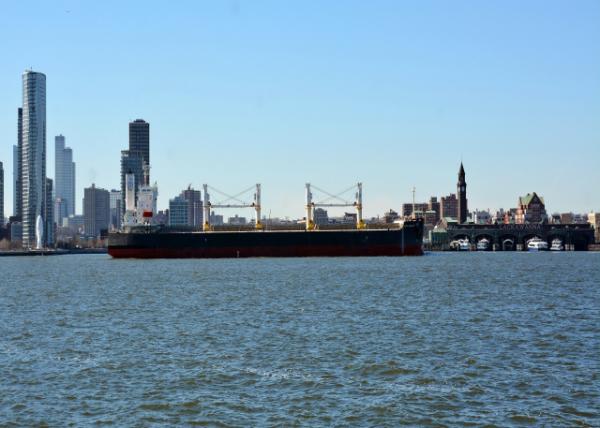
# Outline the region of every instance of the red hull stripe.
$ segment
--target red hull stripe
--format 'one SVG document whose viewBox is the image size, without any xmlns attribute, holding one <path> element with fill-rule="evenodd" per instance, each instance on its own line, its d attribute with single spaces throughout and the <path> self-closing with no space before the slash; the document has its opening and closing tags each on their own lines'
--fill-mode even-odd
<svg viewBox="0 0 600 428">
<path fill-rule="evenodd" d="M 401 247 L 396 245 L 383 245 L 379 246 L 359 247 L 332 245 L 320 245 L 318 246 L 308 246 L 266 247 L 262 246 L 254 247 L 242 247 L 238 248 L 232 247 L 196 248 L 157 248 L 109 247 L 108 252 L 113 258 L 236 258 L 259 257 L 332 257 L 355 256 L 417 256 L 423 254 L 422 247 L 414 245 L 405 247 L 403 252 Z"/>
</svg>

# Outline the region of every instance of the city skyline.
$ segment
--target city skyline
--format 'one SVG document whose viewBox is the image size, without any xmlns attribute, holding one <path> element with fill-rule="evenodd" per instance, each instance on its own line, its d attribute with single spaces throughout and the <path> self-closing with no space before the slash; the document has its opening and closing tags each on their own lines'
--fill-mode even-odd
<svg viewBox="0 0 600 428">
<path fill-rule="evenodd" d="M 419 10 L 382 1 L 379 11 L 353 2 L 343 10 L 330 4 L 318 15 L 307 5 L 186 6 L 180 10 L 157 5 L 152 11 L 136 9 L 147 21 L 146 27 L 126 28 L 124 18 L 135 5 L 125 5 L 114 21 L 108 21 L 111 7 L 40 6 L 46 13 L 32 18 L 34 36 L 61 22 L 61 29 L 38 46 L 29 39 L 15 41 L 0 62 L 0 160 L 4 165 L 5 178 L 12 175 L 12 146 L 16 144 L 15 108 L 20 105 L 19 73 L 30 66 L 48 76 L 48 136 L 64 134 L 77 154 L 78 193 L 95 182 L 100 188 L 119 189 L 119 155 L 128 142 L 127 124 L 140 117 L 152 124 L 152 180 L 159 184 L 159 210 L 190 184 L 197 189 L 205 182 L 232 193 L 258 182 L 262 183 L 264 215 L 302 217 L 304 182 L 312 182 L 335 193 L 357 181 L 364 182 L 365 216 L 379 215 L 412 199 L 412 188 L 416 185 L 418 201 L 454 193 L 456 166 L 463 159 L 469 175 L 469 210 L 515 207 L 519 197 L 535 191 L 546 199 L 549 212 L 600 210 L 598 183 L 600 92 L 600 31 L 595 24 L 600 16 L 599 4 L 581 1 L 576 8 L 554 3 L 518 5 L 447 5 L 429 2 Z M 8 5 L 6 16 L 11 17 L 0 32 L 6 37 L 25 16 L 26 6 Z M 89 27 L 71 46 L 69 35 L 83 26 Z M 47 158 L 47 177 L 55 178 L 53 155 Z M 577 28 L 556 38 L 555 25 Z M 13 213 L 13 199 L 5 196 L 5 214 Z M 11 180 L 5 179 L 4 195 L 13 195 Z M 187 31 L 174 28 L 179 21 L 192 24 Z M 104 41 L 101 24 L 109 22 L 110 29 Z M 43 52 L 46 43 L 56 44 L 50 53 Z M 136 44 L 149 54 L 140 59 Z M 82 58 L 75 68 L 72 58 Z"/>
</svg>

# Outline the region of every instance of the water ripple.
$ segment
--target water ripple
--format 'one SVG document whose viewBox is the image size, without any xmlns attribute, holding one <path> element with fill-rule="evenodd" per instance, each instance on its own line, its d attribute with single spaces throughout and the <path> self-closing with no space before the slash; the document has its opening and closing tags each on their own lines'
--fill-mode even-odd
<svg viewBox="0 0 600 428">
<path fill-rule="evenodd" d="M 420 258 L 150 261 L 111 260 L 103 255 L 0 259 L 0 426 L 74 426 L 89 425 L 142 426 L 262 426 L 266 425 L 345 426 L 599 426 L 600 364 L 597 356 L 600 342 L 600 253 L 528 254 L 437 254 Z"/>
</svg>

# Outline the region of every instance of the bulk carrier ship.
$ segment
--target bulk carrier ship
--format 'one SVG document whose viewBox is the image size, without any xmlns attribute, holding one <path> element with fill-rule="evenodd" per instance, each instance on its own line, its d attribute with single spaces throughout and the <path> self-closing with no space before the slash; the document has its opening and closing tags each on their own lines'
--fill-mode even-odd
<svg viewBox="0 0 600 428">
<path fill-rule="evenodd" d="M 125 225 L 121 231 L 110 233 L 108 239 L 108 253 L 115 258 L 208 258 L 350 256 L 389 256 L 422 255 L 423 219 L 404 220 L 393 224 L 370 225 L 362 220 L 362 184 L 358 183 L 355 203 L 319 204 L 313 202 L 310 184 L 306 184 L 306 219 L 301 229 L 265 228 L 261 221 L 260 184 L 257 184 L 253 202 L 249 204 L 212 205 L 205 184 L 203 207 L 204 222 L 202 231 L 184 230 L 180 228 L 151 224 L 155 203 L 156 191 L 139 191 L 137 210 L 134 202 L 133 177 L 128 174 L 126 178 L 126 206 Z M 252 207 L 257 212 L 253 230 L 226 230 L 210 224 L 210 209 L 215 208 L 243 208 Z M 313 220 L 314 208 L 325 207 L 353 206 L 356 210 L 356 224 L 349 228 L 318 227 Z"/>
</svg>

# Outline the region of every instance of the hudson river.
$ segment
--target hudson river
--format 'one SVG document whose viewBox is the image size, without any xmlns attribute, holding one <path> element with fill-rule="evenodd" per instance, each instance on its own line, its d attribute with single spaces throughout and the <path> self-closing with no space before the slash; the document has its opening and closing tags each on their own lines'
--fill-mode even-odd
<svg viewBox="0 0 600 428">
<path fill-rule="evenodd" d="M 416 258 L 259 259 L 148 261 L 113 260 L 104 255 L 0 258 L 0 425 L 57 426 L 102 424 L 119 426 L 186 425 L 215 425 L 396 426 L 402 424 L 425 426 L 522 426 L 600 426 L 600 253 L 445 253 Z"/>
</svg>

